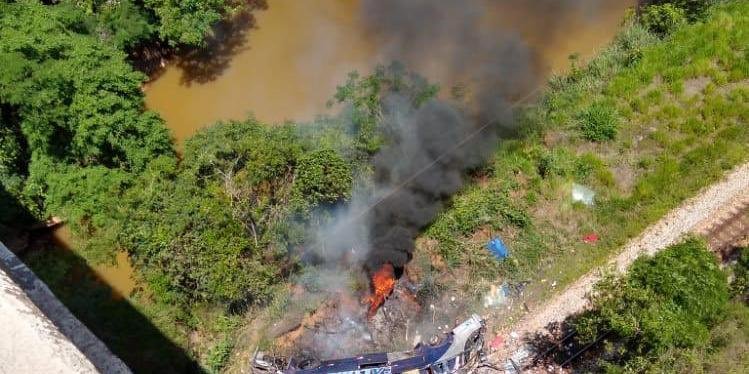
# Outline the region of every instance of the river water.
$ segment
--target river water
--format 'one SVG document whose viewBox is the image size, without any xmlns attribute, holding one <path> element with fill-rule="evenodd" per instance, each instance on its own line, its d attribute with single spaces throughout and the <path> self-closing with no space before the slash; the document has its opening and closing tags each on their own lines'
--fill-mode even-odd
<svg viewBox="0 0 749 374">
<path fill-rule="evenodd" d="M 86 270 L 102 284 L 107 286 L 111 291 L 112 299 L 118 299 L 127 298 L 136 287 L 136 283 L 132 266 L 127 251 L 121 250 L 117 252 L 113 263 L 105 263 L 90 265 L 90 268 Z M 49 230 L 55 249 L 62 251 L 76 251 L 76 244 L 73 235 L 68 226 L 64 225 L 59 225 Z"/>
<path fill-rule="evenodd" d="M 244 119 L 250 112 L 259 120 L 272 123 L 309 120 L 327 111 L 326 103 L 334 94 L 336 85 L 344 83 L 348 72 L 355 70 L 366 73 L 379 63 L 378 46 L 366 33 L 360 21 L 360 1 L 353 0 L 268 0 L 268 9 L 256 12 L 254 25 L 236 40 L 230 38 L 231 48 L 219 47 L 208 62 L 177 62 L 170 64 L 160 76 L 146 87 L 146 104 L 164 118 L 179 142 L 198 130 L 219 120 Z M 568 55 L 578 53 L 583 57 L 589 56 L 611 39 L 621 22 L 626 9 L 634 4 L 637 0 L 568 0 L 570 6 L 560 7 L 556 0 L 502 0 L 494 2 L 490 18 L 497 33 L 517 32 L 528 45 L 532 46 L 540 58 L 538 73 L 546 76 L 555 71 L 562 71 L 569 66 Z M 422 71 L 430 79 L 440 79 Z"/>
</svg>

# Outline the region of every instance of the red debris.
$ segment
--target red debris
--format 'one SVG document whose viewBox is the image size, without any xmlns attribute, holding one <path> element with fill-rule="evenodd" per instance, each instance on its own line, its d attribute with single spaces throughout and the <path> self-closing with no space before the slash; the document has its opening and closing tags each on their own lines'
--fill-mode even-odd
<svg viewBox="0 0 749 374">
<path fill-rule="evenodd" d="M 583 242 L 590 244 L 594 244 L 595 243 L 599 240 L 599 236 L 597 234 L 593 233 L 589 233 L 583 237 Z"/>
<path fill-rule="evenodd" d="M 489 344 L 490 348 L 495 349 L 495 350 L 500 348 L 503 344 L 504 343 L 504 339 L 499 335 L 498 335 L 493 339 L 489 342 Z"/>
</svg>

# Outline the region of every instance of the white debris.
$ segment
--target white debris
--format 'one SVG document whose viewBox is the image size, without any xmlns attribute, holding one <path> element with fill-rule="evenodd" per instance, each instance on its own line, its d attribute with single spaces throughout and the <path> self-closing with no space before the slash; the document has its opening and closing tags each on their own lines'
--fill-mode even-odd
<svg viewBox="0 0 749 374">
<path fill-rule="evenodd" d="M 505 363 L 503 367 L 505 373 L 520 373 L 520 369 L 524 366 L 524 361 L 530 356 L 530 352 L 528 348 L 524 346 L 518 349 Z"/>
<path fill-rule="evenodd" d="M 499 307 L 507 303 L 509 295 L 509 288 L 506 283 L 502 283 L 500 286 L 492 285 L 490 286 L 490 290 L 484 296 L 484 308 L 495 307 Z"/>
<path fill-rule="evenodd" d="M 572 187 L 572 200 L 576 202 L 580 202 L 586 205 L 590 206 L 594 204 L 595 192 L 589 188 L 579 184 L 575 183 Z"/>
</svg>

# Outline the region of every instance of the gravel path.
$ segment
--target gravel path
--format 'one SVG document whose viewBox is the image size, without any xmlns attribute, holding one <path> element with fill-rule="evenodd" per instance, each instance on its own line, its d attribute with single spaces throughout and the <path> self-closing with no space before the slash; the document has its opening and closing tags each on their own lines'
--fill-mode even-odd
<svg viewBox="0 0 749 374">
<path fill-rule="evenodd" d="M 706 228 L 710 227 L 715 219 L 725 215 L 733 206 L 749 199 L 749 162 L 730 172 L 719 182 L 704 190 L 698 195 L 688 200 L 629 242 L 615 258 L 611 260 L 605 268 L 612 268 L 619 272 L 623 272 L 640 256 L 644 254 L 652 255 L 661 249 L 675 243 L 687 233 L 695 232 L 704 233 Z M 575 282 L 536 311 L 525 316 L 512 327 L 512 331 L 523 337 L 542 331 L 551 323 L 563 321 L 567 316 L 582 311 L 587 305 L 586 295 L 592 290 L 594 284 L 600 280 L 604 269 L 599 268 L 593 270 Z M 521 343 L 517 342 L 496 353 L 493 357 L 498 360 L 516 351 Z"/>
</svg>

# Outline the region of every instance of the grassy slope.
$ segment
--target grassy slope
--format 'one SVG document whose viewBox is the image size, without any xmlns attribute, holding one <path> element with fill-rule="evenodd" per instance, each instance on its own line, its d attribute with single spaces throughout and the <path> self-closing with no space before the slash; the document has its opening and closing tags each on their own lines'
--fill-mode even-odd
<svg viewBox="0 0 749 374">
<path fill-rule="evenodd" d="M 527 110 L 523 117 L 525 132 L 521 138 L 503 142 L 497 151 L 493 163 L 473 186 L 461 193 L 425 234 L 415 259 L 441 257 L 454 273 L 469 274 L 458 287 L 477 295 L 489 284 L 499 280 L 530 281 L 528 305 L 538 304 L 555 291 L 548 285 L 556 280 L 558 290 L 604 262 L 626 242 L 698 190 L 714 182 L 727 170 L 749 159 L 749 50 L 749 2 L 735 2 L 715 9 L 707 21 L 682 28 L 661 42 L 636 25 L 628 26 L 611 46 L 584 68 L 574 68 L 567 76 L 555 78 L 538 106 Z M 619 126 L 614 140 L 596 142 L 587 141 L 582 132 L 583 125 L 596 121 L 597 112 L 614 113 L 607 118 Z M 492 233 L 502 236 L 511 249 L 511 259 L 501 264 L 491 260 L 483 246 Z M 574 182 L 587 185 L 597 192 L 595 207 L 589 207 L 570 201 L 570 191 Z M 581 237 L 590 232 L 598 233 L 602 239 L 594 245 L 582 243 Z"/>
</svg>

